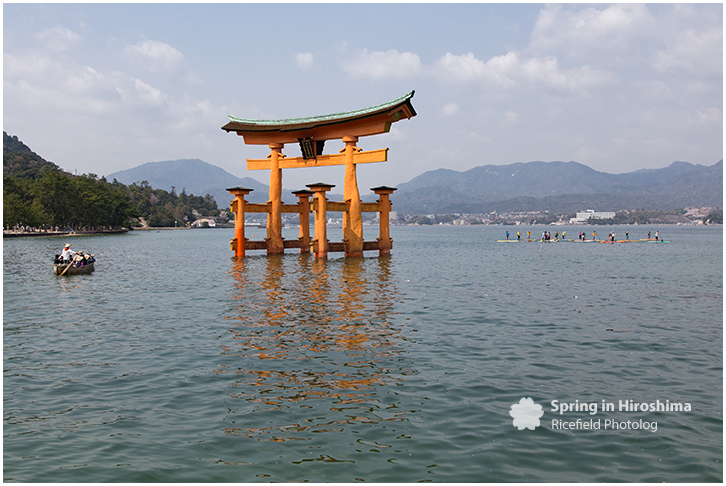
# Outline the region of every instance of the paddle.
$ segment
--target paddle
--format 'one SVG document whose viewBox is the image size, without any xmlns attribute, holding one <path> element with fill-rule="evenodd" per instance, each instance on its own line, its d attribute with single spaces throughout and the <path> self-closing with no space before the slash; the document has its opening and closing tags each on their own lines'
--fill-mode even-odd
<svg viewBox="0 0 726 486">
<path fill-rule="evenodd" d="M 77 255 L 78 254 L 76 254 L 68 265 L 59 276 L 63 276 L 72 265 L 73 267 L 73 263 L 76 261 Z"/>
</svg>

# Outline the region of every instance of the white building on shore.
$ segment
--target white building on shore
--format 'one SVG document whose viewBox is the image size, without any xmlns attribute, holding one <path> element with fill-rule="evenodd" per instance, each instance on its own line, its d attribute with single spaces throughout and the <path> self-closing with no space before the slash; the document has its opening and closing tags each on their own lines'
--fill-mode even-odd
<svg viewBox="0 0 726 486">
<path fill-rule="evenodd" d="M 213 218 L 206 218 L 202 219 L 198 219 L 192 223 L 192 226 L 198 227 L 202 227 L 205 223 L 207 223 L 209 227 L 216 227 L 217 221 Z"/>
<path fill-rule="evenodd" d="M 585 211 L 576 213 L 576 217 L 570 219 L 570 224 L 576 224 L 587 223 L 591 219 L 611 219 L 615 217 L 616 212 L 597 212 L 593 210 L 587 210 Z"/>
</svg>

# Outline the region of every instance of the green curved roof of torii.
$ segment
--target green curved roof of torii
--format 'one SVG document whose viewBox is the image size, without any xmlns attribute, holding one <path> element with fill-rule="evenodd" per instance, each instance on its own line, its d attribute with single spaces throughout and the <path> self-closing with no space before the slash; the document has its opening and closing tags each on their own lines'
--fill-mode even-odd
<svg viewBox="0 0 726 486">
<path fill-rule="evenodd" d="M 249 119 L 240 118 L 228 115 L 230 122 L 221 128 L 224 130 L 241 132 L 248 131 L 252 132 L 269 131 L 283 131 L 304 129 L 322 125 L 329 125 L 364 118 L 385 112 L 406 104 L 412 117 L 417 115 L 410 101 L 416 91 L 411 92 L 397 99 L 381 104 L 362 109 L 347 112 L 311 117 L 271 120 Z"/>
</svg>

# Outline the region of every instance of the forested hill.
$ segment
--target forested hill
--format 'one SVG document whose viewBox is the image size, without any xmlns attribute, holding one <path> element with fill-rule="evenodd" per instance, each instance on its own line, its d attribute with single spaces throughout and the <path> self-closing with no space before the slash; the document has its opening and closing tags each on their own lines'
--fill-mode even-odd
<svg viewBox="0 0 726 486">
<path fill-rule="evenodd" d="M 62 172 L 62 170 L 55 164 L 44 159 L 34 152 L 15 136 L 11 136 L 3 131 L 3 160 L 4 176 L 14 176 L 24 178 L 39 179 L 45 174 L 51 172 Z"/>
<path fill-rule="evenodd" d="M 3 133 L 4 140 L 3 149 L 3 153 L 5 154 L 13 152 L 27 152 L 34 153 L 26 145 L 15 136 L 11 136 L 4 132 Z"/>
<path fill-rule="evenodd" d="M 37 228 L 57 227 L 63 229 L 86 229 L 90 230 L 127 228 L 137 224 L 140 217 L 145 218 L 151 226 L 182 226 L 204 216 L 216 216 L 219 212 L 212 196 L 194 196 L 183 191 L 179 194 L 150 187 L 148 183 L 125 185 L 116 181 L 110 182 L 93 174 L 74 176 L 36 154 L 15 136 L 10 136 L 4 132 L 3 163 L 4 168 L 3 187 L 3 222 L 5 227 L 26 226 Z"/>
</svg>

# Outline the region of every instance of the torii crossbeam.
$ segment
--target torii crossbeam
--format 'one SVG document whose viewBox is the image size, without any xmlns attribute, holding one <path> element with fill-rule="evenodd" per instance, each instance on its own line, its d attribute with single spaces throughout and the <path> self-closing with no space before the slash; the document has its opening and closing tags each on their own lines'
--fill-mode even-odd
<svg viewBox="0 0 726 486">
<path fill-rule="evenodd" d="M 360 137 L 390 132 L 391 124 L 402 119 L 409 119 L 417 114 L 411 103 L 414 90 L 404 96 L 389 102 L 363 109 L 354 111 L 314 117 L 276 120 L 260 120 L 246 119 L 229 116 L 229 122 L 221 129 L 243 136 L 246 144 L 269 145 L 271 152 L 267 159 L 247 159 L 247 170 L 270 170 L 270 206 L 267 225 L 267 254 L 283 253 L 285 247 L 282 237 L 282 169 L 293 168 L 345 165 L 344 199 L 348 209 L 344 212 L 343 229 L 346 256 L 356 257 L 363 256 L 363 244 L 361 203 L 356 174 L 356 164 L 386 162 L 388 149 L 364 151 L 355 146 Z M 346 146 L 336 154 L 322 154 L 326 140 L 342 139 Z M 287 143 L 299 143 L 303 157 L 286 157 L 281 151 Z"/>
</svg>

